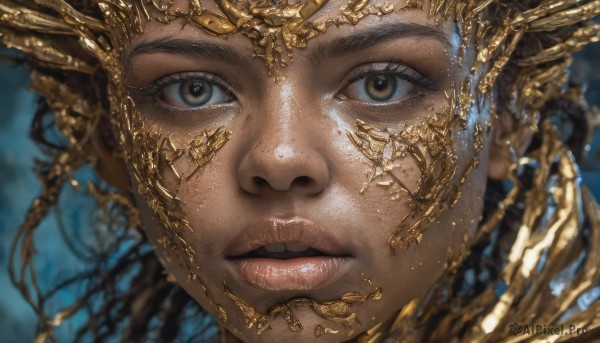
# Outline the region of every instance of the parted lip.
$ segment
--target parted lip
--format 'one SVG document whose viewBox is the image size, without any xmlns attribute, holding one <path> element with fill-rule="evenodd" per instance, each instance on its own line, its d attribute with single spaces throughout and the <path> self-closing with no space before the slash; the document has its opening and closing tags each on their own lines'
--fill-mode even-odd
<svg viewBox="0 0 600 343">
<path fill-rule="evenodd" d="M 227 247 L 225 251 L 227 258 L 239 258 L 255 250 L 268 245 L 284 243 L 292 243 L 305 245 L 329 256 L 351 256 L 351 250 L 346 246 L 341 243 L 321 226 L 307 219 L 299 217 L 293 217 L 288 219 L 284 219 L 273 217 L 261 217 L 247 223 Z"/>
</svg>

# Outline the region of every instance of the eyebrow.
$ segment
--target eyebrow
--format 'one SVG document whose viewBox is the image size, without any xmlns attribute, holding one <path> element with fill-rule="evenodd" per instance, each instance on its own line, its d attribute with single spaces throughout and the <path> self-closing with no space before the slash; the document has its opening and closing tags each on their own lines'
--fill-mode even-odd
<svg viewBox="0 0 600 343">
<path fill-rule="evenodd" d="M 129 60 L 134 56 L 140 54 L 161 53 L 187 55 L 202 57 L 209 59 L 219 60 L 223 60 L 232 64 L 237 64 L 244 63 L 245 59 L 240 54 L 229 47 L 213 43 L 194 40 L 167 38 L 159 39 L 139 44 L 127 56 Z"/>
<path fill-rule="evenodd" d="M 339 38 L 331 42 L 321 43 L 316 51 L 316 60 L 337 57 L 359 51 L 390 40 L 402 38 L 415 37 L 427 38 L 436 40 L 447 46 L 451 46 L 450 42 L 444 33 L 435 26 L 412 23 L 388 23 L 364 30 L 358 33 Z"/>
</svg>

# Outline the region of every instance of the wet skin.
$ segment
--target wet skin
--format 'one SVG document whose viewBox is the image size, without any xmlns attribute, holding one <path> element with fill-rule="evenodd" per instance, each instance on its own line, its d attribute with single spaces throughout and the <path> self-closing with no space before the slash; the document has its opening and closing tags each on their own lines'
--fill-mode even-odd
<svg viewBox="0 0 600 343">
<path fill-rule="evenodd" d="M 285 75 L 277 84 L 267 73 L 263 59 L 252 56 L 252 43 L 240 33 L 225 39 L 212 36 L 192 25 L 148 23 L 144 33 L 133 41 L 125 59 L 126 81 L 131 86 L 143 90 L 131 92 L 148 128 L 156 124 L 180 149 L 187 149 L 191 140 L 206 129 L 224 127 L 232 132 L 230 140 L 188 181 L 184 180 L 177 193 L 193 232 L 184 232 L 184 238 L 195 251 L 203 278 L 215 301 L 224 307 L 228 315 L 227 328 L 246 341 L 314 341 L 314 326 L 325 323 L 341 333 L 318 337 L 322 342 L 346 340 L 390 317 L 405 304 L 427 291 L 444 272 L 449 246 L 458 251 L 464 233 L 474 234 L 482 209 L 488 165 L 487 143 L 481 154 L 481 163 L 462 187 L 459 202 L 427 227 L 422 242 L 392 256 L 387 241 L 402 218 L 409 212 L 407 195 L 392 200 L 386 189 L 371 183 L 363 195 L 359 193 L 372 166 L 346 135 L 355 131 L 356 118 L 380 129 L 398 130 L 404 125 L 414 124 L 448 103 L 443 91 L 466 78 L 469 62 L 462 68 L 454 62 L 459 43 L 454 27 L 449 24 L 437 28 L 422 10 L 401 10 L 389 15 L 367 17 L 354 26 L 330 27 L 327 32 L 310 41 L 306 49 L 294 49 L 293 62 L 277 71 Z M 382 300 L 367 301 L 355 307 L 360 323 L 350 327 L 329 323 L 308 309 L 294 311 L 304 328 L 304 335 L 291 333 L 283 319 L 271 322 L 272 329 L 257 337 L 254 330 L 246 330 L 239 309 L 222 291 L 223 284 L 262 313 L 272 306 L 300 296 L 322 301 L 337 299 L 345 292 L 353 291 L 368 294 L 380 286 L 383 290 Z M 215 311 L 198 282 L 188 280 L 188 272 L 181 261 L 158 242 L 163 227 L 141 197 L 136 200 L 141 210 L 144 229 L 163 263 L 179 282 L 209 313 Z M 460 172 L 473 153 L 473 122 L 487 119 L 488 114 L 474 109 L 469 114 L 467 131 L 454 130 L 453 142 Z M 412 157 L 396 160 L 392 173 L 410 189 L 415 189 L 421 173 Z M 173 164 L 179 174 L 190 175 L 198 165 L 186 155 Z M 313 19 L 335 17 L 344 1 L 332 0 Z M 174 175 L 164 173 L 170 190 L 176 188 Z M 298 253 L 279 253 L 283 242 Z M 394 1 L 396 8 L 402 8 L 404 1 Z M 214 4 L 204 4 L 208 9 L 215 10 Z"/>
</svg>

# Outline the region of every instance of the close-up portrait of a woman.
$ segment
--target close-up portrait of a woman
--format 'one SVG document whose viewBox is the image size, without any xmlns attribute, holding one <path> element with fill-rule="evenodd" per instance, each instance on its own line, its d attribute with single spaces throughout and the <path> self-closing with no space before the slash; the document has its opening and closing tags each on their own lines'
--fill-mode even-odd
<svg viewBox="0 0 600 343">
<path fill-rule="evenodd" d="M 599 0 L 0 0 L 0 57 L 24 71 L 31 110 L 19 115 L 28 125 L 24 138 L 36 144 L 36 157 L 10 156 L 22 166 L 12 177 L 35 170 L 35 190 L 3 193 L 1 210 L 15 214 L 16 222 L 2 222 L 0 255 L 8 288 L 32 314 L 27 333 L 15 342 L 527 342 L 600 342 L 600 208 L 596 202 L 600 173 L 581 175 L 600 158 L 594 134 L 600 127 L 600 111 L 586 100 L 588 74 L 598 73 L 578 51 L 600 40 Z M 24 209 L 16 205 L 17 194 L 28 197 Z"/>
</svg>

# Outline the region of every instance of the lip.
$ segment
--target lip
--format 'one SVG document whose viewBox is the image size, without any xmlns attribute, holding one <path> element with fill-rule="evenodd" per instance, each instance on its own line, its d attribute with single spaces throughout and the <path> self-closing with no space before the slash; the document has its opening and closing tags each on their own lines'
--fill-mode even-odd
<svg viewBox="0 0 600 343">
<path fill-rule="evenodd" d="M 226 250 L 227 259 L 231 263 L 236 274 L 247 283 L 258 289 L 270 291 L 293 290 L 309 290 L 322 288 L 336 281 L 349 270 L 352 260 L 351 249 L 347 246 L 342 244 L 322 227 L 309 220 L 298 217 L 287 219 L 268 217 L 254 220 L 245 225 Z M 260 258 L 244 256 L 257 249 L 270 244 L 291 243 L 306 245 L 321 252 L 326 256 L 303 257 L 288 259 Z"/>
</svg>

